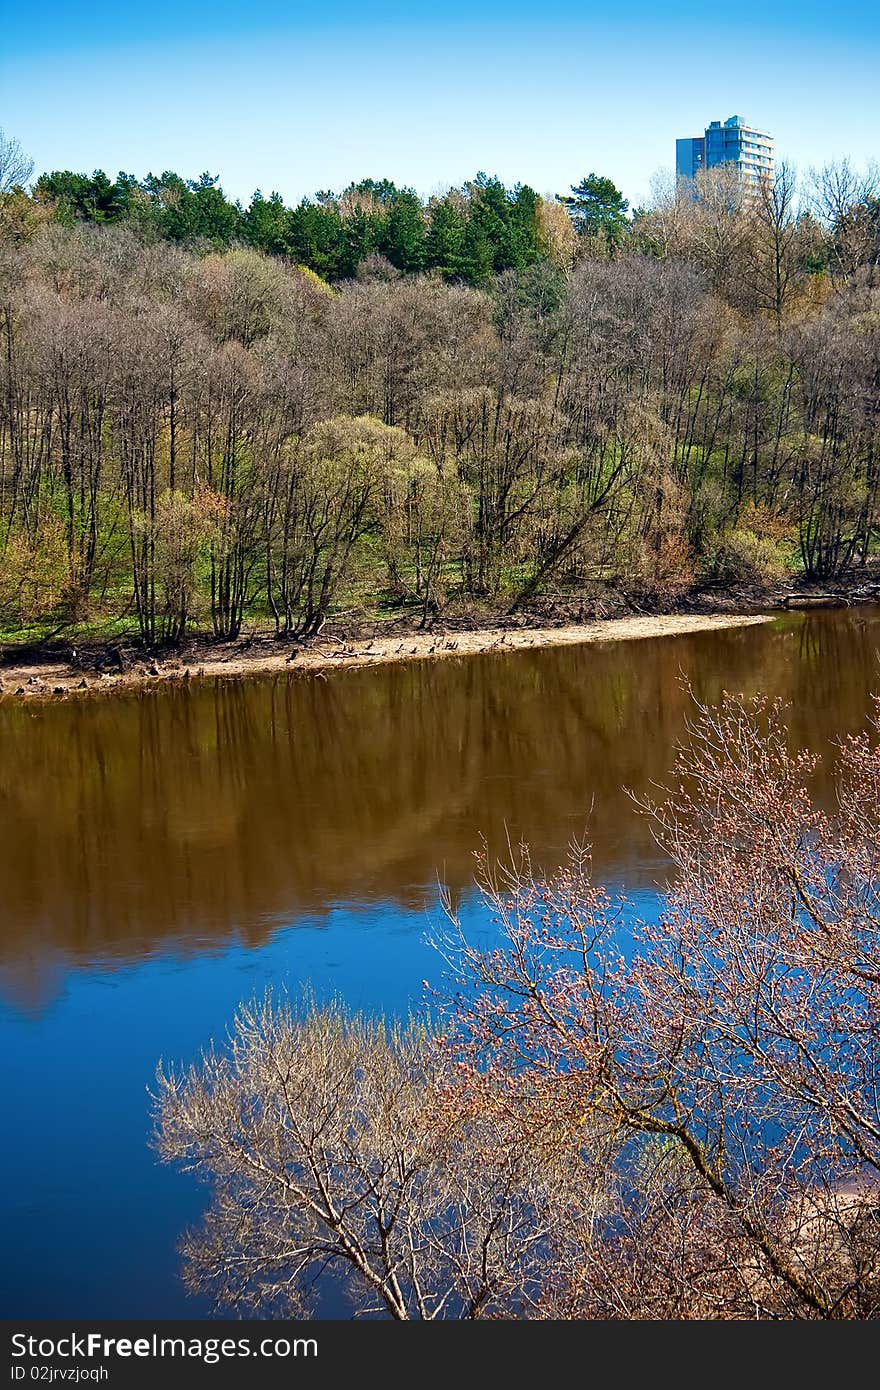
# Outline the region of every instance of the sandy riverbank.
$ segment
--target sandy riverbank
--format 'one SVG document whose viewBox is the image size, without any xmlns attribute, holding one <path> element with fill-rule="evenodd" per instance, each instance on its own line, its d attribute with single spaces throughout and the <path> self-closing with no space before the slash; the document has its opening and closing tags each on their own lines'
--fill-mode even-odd
<svg viewBox="0 0 880 1390">
<path fill-rule="evenodd" d="M 554 646 L 638 639 L 752 625 L 769 621 L 769 615 L 682 614 L 678 615 L 637 616 L 543 628 L 493 628 L 444 632 L 409 632 L 388 637 L 343 641 L 335 639 L 302 645 L 279 643 L 267 635 L 233 643 L 194 646 L 175 656 L 131 660 L 123 670 L 101 672 L 57 660 L 42 659 L 0 666 L 0 699 L 54 699 L 124 689 L 177 680 L 249 677 L 283 672 L 324 673 L 333 669 Z"/>
</svg>

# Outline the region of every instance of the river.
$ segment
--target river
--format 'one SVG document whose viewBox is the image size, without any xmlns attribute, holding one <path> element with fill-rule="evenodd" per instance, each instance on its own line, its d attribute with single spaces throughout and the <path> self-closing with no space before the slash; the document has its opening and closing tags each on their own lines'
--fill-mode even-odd
<svg viewBox="0 0 880 1390">
<path fill-rule="evenodd" d="M 489 930 L 472 898 L 473 853 L 484 835 L 492 851 L 502 853 L 507 837 L 528 839 L 536 862 L 553 868 L 572 838 L 590 834 L 598 878 L 631 892 L 640 911 L 651 911 L 664 870 L 649 830 L 628 796 L 664 779 L 691 704 L 687 681 L 700 700 L 715 701 L 723 689 L 782 696 L 794 741 L 826 755 L 816 795 L 833 798 L 833 739 L 863 727 L 880 680 L 880 608 L 784 615 L 765 625 L 645 640 L 516 652 L 306 676 L 171 685 L 110 697 L 41 705 L 0 701 L 0 1052 L 3 1074 L 0 1302 L 7 1317 L 186 1317 L 206 1312 L 177 1280 L 176 1240 L 205 1204 L 205 1193 L 190 1178 L 157 1165 L 149 1146 L 149 1089 L 158 1058 L 187 1059 L 226 1028 L 237 1003 L 271 985 L 341 996 L 354 1007 L 401 1012 L 420 1004 L 424 979 L 438 984 L 443 964 L 426 939 L 439 917 L 439 884 L 448 889 L 477 933 Z"/>
</svg>

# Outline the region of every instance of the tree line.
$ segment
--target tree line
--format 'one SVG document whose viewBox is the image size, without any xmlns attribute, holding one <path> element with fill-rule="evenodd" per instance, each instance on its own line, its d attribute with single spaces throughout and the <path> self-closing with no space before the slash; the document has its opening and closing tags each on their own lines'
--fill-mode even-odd
<svg viewBox="0 0 880 1390">
<path fill-rule="evenodd" d="M 324 191 L 289 208 L 276 192 L 267 198 L 257 191 L 247 208 L 226 198 L 217 178 L 207 173 L 192 181 L 171 172 L 139 180 L 122 172 L 113 182 L 101 170 L 89 175 L 60 171 L 42 175 L 34 184 L 32 201 L 69 225 L 78 221 L 110 225 L 131 224 L 143 234 L 186 244 L 202 241 L 217 249 L 240 243 L 293 260 L 331 281 L 350 278 L 365 259 L 378 253 L 404 274 L 434 269 L 444 277 L 481 285 L 503 270 L 526 268 L 545 254 L 547 231 L 542 225 L 543 200 L 528 186 L 505 187 L 500 180 L 481 173 L 461 188 L 424 203 L 412 189 L 399 188 L 389 180 L 364 179 L 338 194 Z"/>
<path fill-rule="evenodd" d="M 528 185 L 505 186 L 499 178 L 481 172 L 461 186 L 426 199 L 388 179 L 363 179 L 340 192 L 324 191 L 288 207 L 276 191 L 267 198 L 257 189 L 247 207 L 226 197 L 215 174 L 189 179 L 171 171 L 142 178 L 121 171 L 113 181 L 102 169 L 89 174 L 63 170 L 42 173 L 27 196 L 22 186 L 32 170 L 15 141 L 0 142 L 0 192 L 5 193 L 7 231 L 19 221 L 54 219 L 64 224 L 132 225 L 141 236 L 220 250 L 240 243 L 296 262 L 331 282 L 351 278 L 366 259 L 379 254 L 404 274 L 434 271 L 444 278 L 484 286 L 505 270 L 521 271 L 546 258 L 568 265 L 581 254 L 611 254 L 624 247 L 657 255 L 668 252 L 669 205 L 708 204 L 708 225 L 701 230 L 709 242 L 719 239 L 718 220 L 748 209 L 771 223 L 779 259 L 846 275 L 862 264 L 876 264 L 880 231 L 880 176 L 875 166 L 860 174 L 845 160 L 812 172 L 803 197 L 797 200 L 793 172 L 783 164 L 772 183 L 745 199 L 731 167 L 700 173 L 696 180 L 671 188 L 656 179 L 652 203 L 633 209 L 612 180 L 593 171 L 556 198 L 542 197 Z M 715 255 L 730 254 L 730 247 L 715 247 Z"/>
<path fill-rule="evenodd" d="M 272 624 L 280 636 L 315 634 L 332 613 L 413 612 L 424 624 L 456 602 L 520 609 L 549 592 L 592 603 L 614 588 L 660 604 L 698 584 L 779 583 L 798 571 L 824 582 L 869 559 L 878 534 L 880 390 L 879 231 L 877 185 L 841 164 L 819 175 L 813 214 L 799 211 L 793 174 L 785 167 L 756 195 L 723 169 L 701 177 L 695 194 L 666 188 L 632 217 L 611 181 L 591 175 L 558 202 L 486 178 L 431 204 L 371 180 L 309 207 L 346 231 L 349 260 L 322 263 L 292 240 L 257 247 L 236 214 L 219 240 L 207 229 L 229 205 L 213 182 L 115 184 L 116 193 L 46 175 L 29 195 L 10 182 L 0 197 L 0 624 L 8 632 L 86 623 L 135 625 L 145 643 L 178 642 L 195 626 L 234 639 L 246 621 Z M 439 261 L 423 251 L 446 216 L 459 227 Z M 292 226 L 280 200 L 255 201 L 267 216 Z M 454 244 L 476 257 L 470 271 L 447 250 Z M 166 220 L 158 233 L 136 210 Z"/>
</svg>

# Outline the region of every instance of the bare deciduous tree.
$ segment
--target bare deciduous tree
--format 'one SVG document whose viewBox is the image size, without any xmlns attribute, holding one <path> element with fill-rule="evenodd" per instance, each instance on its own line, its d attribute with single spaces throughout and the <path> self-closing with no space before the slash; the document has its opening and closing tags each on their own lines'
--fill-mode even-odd
<svg viewBox="0 0 880 1390">
<path fill-rule="evenodd" d="M 533 1309 L 540 1289 L 539 1276 L 561 1187 L 566 1161 L 536 1169 L 529 1150 L 501 1119 L 437 1101 L 450 1084 L 428 1034 L 417 1024 L 398 1029 L 347 1015 L 336 1007 L 299 1011 L 270 999 L 239 1011 L 227 1051 L 209 1053 L 189 1072 L 159 1071 L 157 1145 L 163 1158 L 193 1169 L 213 1185 L 213 1200 L 203 1225 L 184 1239 L 185 1280 L 191 1289 L 210 1294 L 219 1306 L 290 1315 L 310 1308 L 317 1281 L 328 1272 L 340 1282 L 359 1313 L 381 1312 L 398 1320 L 484 1317 Z"/>
<path fill-rule="evenodd" d="M 33 172 L 33 160 L 26 155 L 17 139 L 7 135 L 0 127 L 0 194 L 9 193 L 12 189 L 24 187 Z"/>
<path fill-rule="evenodd" d="M 872 161 L 864 171 L 855 170 L 848 159 L 827 163 L 820 170 L 812 170 L 813 205 L 820 222 L 830 231 L 829 262 L 833 276 L 849 281 L 857 275 L 861 267 L 875 269 L 880 259 L 880 167 Z"/>
<path fill-rule="evenodd" d="M 880 1111 L 877 1058 L 880 1051 L 880 745 L 866 733 L 841 744 L 838 813 L 817 809 L 806 788 L 816 758 L 789 751 L 779 706 L 727 696 L 720 709 L 699 709 L 663 799 L 643 804 L 675 872 L 658 919 L 640 924 L 592 878 L 588 853 L 577 848 L 556 877 L 537 876 L 524 848 L 502 869 L 480 860 L 479 886 L 499 934 L 486 948 L 469 941 L 451 908 L 442 946 L 456 980 L 438 1033 L 348 1018 L 336 1008 L 298 1013 L 270 1001 L 239 1013 L 228 1048 L 182 1073 L 159 1072 L 157 1145 L 163 1158 L 198 1170 L 214 1187 L 208 1217 L 184 1242 L 186 1281 L 224 1305 L 290 1312 L 325 1268 L 342 1272 L 357 1309 L 410 1317 L 745 1318 L 872 1318 L 880 1315 Z"/>
<path fill-rule="evenodd" d="M 482 889 L 502 929 L 501 950 L 478 951 L 460 934 L 450 943 L 459 971 L 477 987 L 476 1002 L 457 1007 L 449 1034 L 460 1048 L 462 1023 L 468 1082 L 479 1097 L 491 1072 L 510 1076 L 511 1108 L 521 1103 L 523 1129 L 536 1134 L 542 1114 L 575 1126 L 580 1117 L 600 1116 L 620 1132 L 614 1217 L 591 1245 L 566 1307 L 580 1316 L 670 1316 L 871 1317 L 880 1314 L 880 1230 L 876 1218 L 880 1173 L 880 1109 L 877 1092 L 880 904 L 880 748 L 864 735 L 841 746 L 840 814 L 834 819 L 814 807 L 805 786 L 815 759 L 788 751 L 778 707 L 729 697 L 720 709 L 700 711 L 664 802 L 646 805 L 677 875 L 658 921 L 636 927 L 630 950 L 620 940 L 618 907 L 591 881 L 588 860 L 578 855 L 553 882 L 536 879 L 526 854 L 502 877 L 483 868 Z"/>
</svg>

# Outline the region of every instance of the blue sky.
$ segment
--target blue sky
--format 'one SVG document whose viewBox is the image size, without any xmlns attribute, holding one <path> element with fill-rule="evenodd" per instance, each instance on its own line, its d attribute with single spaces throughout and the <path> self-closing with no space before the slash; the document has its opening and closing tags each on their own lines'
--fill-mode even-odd
<svg viewBox="0 0 880 1390">
<path fill-rule="evenodd" d="M 880 22 L 876 5 L 860 0 L 742 1 L 712 7 L 694 0 L 673 0 L 664 6 L 633 0 L 622 6 L 555 0 L 526 5 L 517 0 L 455 0 L 422 10 L 396 0 L 368 4 L 340 0 L 324 13 L 319 5 L 158 0 L 141 8 L 102 1 L 48 0 L 39 7 L 11 6 L 4 18 L 0 73 L 0 127 L 17 136 L 40 170 L 58 168 L 132 172 L 218 173 L 228 194 L 246 200 L 255 188 L 280 191 L 287 200 L 364 177 L 390 177 L 425 194 L 462 181 L 481 169 L 553 193 L 593 169 L 612 177 L 634 203 L 647 198 L 653 172 L 673 165 L 675 136 L 700 133 L 707 121 L 738 113 L 775 135 L 778 153 L 802 168 L 846 155 L 857 165 L 880 155 Z"/>
</svg>

